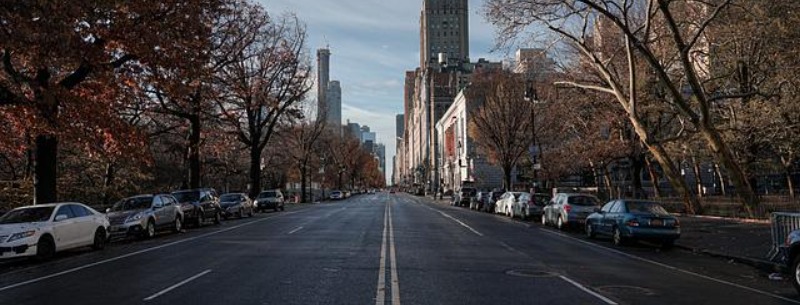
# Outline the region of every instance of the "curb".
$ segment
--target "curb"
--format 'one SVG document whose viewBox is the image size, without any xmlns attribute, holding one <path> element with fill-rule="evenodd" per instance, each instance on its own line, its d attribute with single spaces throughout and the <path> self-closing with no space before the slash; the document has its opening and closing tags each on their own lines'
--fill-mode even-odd
<svg viewBox="0 0 800 305">
<path fill-rule="evenodd" d="M 768 273 L 779 272 L 783 273 L 786 267 L 780 264 L 764 260 L 754 258 L 732 255 L 709 250 L 691 247 L 677 243 L 676 242 L 675 247 L 688 251 L 705 255 L 712 257 L 728 259 L 735 262 L 747 265 Z"/>
<path fill-rule="evenodd" d="M 763 219 L 741 218 L 732 218 L 715 216 L 697 215 L 685 214 L 677 213 L 673 213 L 674 217 L 675 216 L 690 218 L 704 219 L 715 220 L 721 220 L 741 223 L 754 224 L 769 224 L 771 223 L 769 219 Z"/>
</svg>

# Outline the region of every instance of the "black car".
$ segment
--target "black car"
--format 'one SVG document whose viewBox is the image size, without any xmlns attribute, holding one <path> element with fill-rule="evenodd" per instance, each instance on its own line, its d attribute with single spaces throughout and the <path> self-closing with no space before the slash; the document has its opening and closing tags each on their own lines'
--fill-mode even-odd
<svg viewBox="0 0 800 305">
<path fill-rule="evenodd" d="M 198 228 L 208 219 L 213 219 L 215 224 L 220 224 L 222 219 L 222 210 L 217 193 L 214 189 L 206 188 L 202 189 L 182 190 L 171 193 L 178 201 L 181 205 L 182 210 L 184 214 L 185 222 L 196 225 Z"/>
</svg>

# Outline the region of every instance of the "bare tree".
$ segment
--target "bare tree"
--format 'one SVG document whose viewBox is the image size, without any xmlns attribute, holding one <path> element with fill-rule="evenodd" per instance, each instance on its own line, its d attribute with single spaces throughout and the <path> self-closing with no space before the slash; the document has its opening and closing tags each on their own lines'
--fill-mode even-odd
<svg viewBox="0 0 800 305">
<path fill-rule="evenodd" d="M 511 43 L 532 26 L 543 26 L 577 52 L 582 61 L 591 65 L 597 73 L 599 82 L 591 83 L 565 81 L 560 84 L 602 92 L 614 96 L 627 114 L 632 125 L 640 139 L 659 163 L 668 179 L 683 197 L 689 212 L 697 212 L 701 207 L 679 174 L 673 161 L 658 139 L 654 139 L 652 130 L 646 125 L 640 113 L 642 92 L 638 92 L 639 72 L 650 71 L 669 97 L 660 101 L 679 112 L 686 124 L 700 134 L 716 159 L 727 169 L 733 181 L 749 208 L 757 206 L 758 200 L 738 163 L 734 159 L 731 151 L 714 125 L 715 118 L 710 110 L 713 103 L 720 100 L 736 98 L 748 93 L 737 92 L 730 94 L 708 93 L 701 80 L 708 75 L 707 60 L 702 51 L 707 48 L 706 30 L 730 4 L 731 0 L 716 2 L 651 0 L 647 1 L 537 0 L 490 0 L 487 5 L 487 16 L 499 29 L 501 43 Z M 610 39 L 623 42 L 617 52 L 609 53 L 603 52 L 597 47 Z M 646 69 L 637 65 L 637 57 L 646 64 Z M 623 57 L 622 64 L 614 61 L 618 57 Z M 691 90 L 691 96 L 687 96 L 684 89 Z"/>
<path fill-rule="evenodd" d="M 307 195 L 307 186 L 310 175 L 316 167 L 312 166 L 319 163 L 322 152 L 322 148 L 319 141 L 327 127 L 325 111 L 322 111 L 322 114 L 318 116 L 308 113 L 298 120 L 300 121 L 290 128 L 286 133 L 286 147 L 290 151 L 289 155 L 296 166 L 300 175 L 301 187 L 301 202 L 309 202 Z"/>
<path fill-rule="evenodd" d="M 230 126 L 240 142 L 249 149 L 249 158 L 250 196 L 256 196 L 261 186 L 261 155 L 280 123 L 290 124 L 296 118 L 302 117 L 296 104 L 303 100 L 312 87 L 309 61 L 305 48 L 306 28 L 295 16 L 289 15 L 278 18 L 270 18 L 259 5 L 250 5 L 240 13 L 227 29 L 232 36 L 241 35 L 252 38 L 240 47 L 234 47 L 235 51 L 222 53 L 232 55 L 230 64 L 226 65 L 217 75 L 217 84 L 222 92 L 216 101 L 223 121 Z"/>
<path fill-rule="evenodd" d="M 528 150 L 532 141 L 531 122 L 528 116 L 519 114 L 530 113 L 532 104 L 525 100 L 526 85 L 521 76 L 504 71 L 488 72 L 474 76 L 472 83 L 465 93 L 468 99 L 475 99 L 483 103 L 470 117 L 469 132 L 480 150 L 488 156 L 488 160 L 502 169 L 504 174 L 504 187 L 508 190 L 512 190 L 512 172 L 522 157 Z"/>
</svg>

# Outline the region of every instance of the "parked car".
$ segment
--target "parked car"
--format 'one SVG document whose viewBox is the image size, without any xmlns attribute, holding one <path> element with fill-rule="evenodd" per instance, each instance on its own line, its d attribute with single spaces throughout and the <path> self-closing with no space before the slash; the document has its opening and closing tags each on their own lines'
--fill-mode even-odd
<svg viewBox="0 0 800 305">
<path fill-rule="evenodd" d="M 550 200 L 550 196 L 546 194 L 536 193 L 532 195 L 524 191 L 512 204 L 511 209 L 511 214 L 518 216 L 523 220 L 542 216 L 544 208 Z"/>
<path fill-rule="evenodd" d="M 514 217 L 514 212 L 512 209 L 513 205 L 523 193 L 521 192 L 506 192 L 499 198 L 495 204 L 495 208 L 494 213 L 499 214 L 503 214 L 507 216 Z"/>
<path fill-rule="evenodd" d="M 47 259 L 51 257 L 57 252 L 70 249 L 90 246 L 96 250 L 103 249 L 107 243 L 109 222 L 106 216 L 83 204 L 77 203 L 55 203 L 21 207 L 12 210 L 0 217 L 0 258 L 27 257 L 35 256 L 40 259 Z"/>
<path fill-rule="evenodd" d="M 660 205 L 653 202 L 638 200 L 613 200 L 604 205 L 600 210 L 587 217 L 585 226 L 587 237 L 593 238 L 599 235 L 611 236 L 614 244 L 619 246 L 633 240 L 646 240 L 660 243 L 665 248 L 670 248 L 681 235 L 679 220 L 671 215 Z"/>
<path fill-rule="evenodd" d="M 505 192 L 506 191 L 501 190 L 499 191 L 494 191 L 490 192 L 488 197 L 486 199 L 487 201 L 484 207 L 483 211 L 488 212 L 495 213 L 495 207 L 496 203 L 501 197 Z"/>
<path fill-rule="evenodd" d="M 470 209 L 473 210 L 481 210 L 483 207 L 486 197 L 488 197 L 488 192 L 477 192 L 474 199 L 470 203 Z"/>
<path fill-rule="evenodd" d="M 255 208 L 253 203 L 247 195 L 243 193 L 229 193 L 227 194 L 223 194 L 220 198 L 220 205 L 222 209 L 224 218 L 236 217 L 241 218 L 246 215 L 249 217 L 253 217 Z"/>
<path fill-rule="evenodd" d="M 282 212 L 285 208 L 285 200 L 284 196 L 280 190 L 276 189 L 274 190 L 267 190 L 263 191 L 258 195 L 254 201 L 254 205 L 256 209 L 260 212 L 264 212 L 266 210 L 271 209 L 276 212 L 280 210 Z"/>
<path fill-rule="evenodd" d="M 341 191 L 335 190 L 334 192 L 333 190 L 329 196 L 329 198 L 332 200 L 340 200 L 344 199 L 344 193 Z"/>
<path fill-rule="evenodd" d="M 222 210 L 220 205 L 218 196 L 215 190 L 208 188 L 203 189 L 185 190 L 178 191 L 171 193 L 181 205 L 185 223 L 191 223 L 199 227 L 208 219 L 213 219 L 214 224 L 220 224 L 222 219 Z"/>
<path fill-rule="evenodd" d="M 477 193 L 477 189 L 470 187 L 462 187 L 458 194 L 456 198 L 455 205 L 463 207 L 469 207 L 471 202 L 475 197 Z"/>
<path fill-rule="evenodd" d="M 176 199 L 170 195 L 141 195 L 133 197 L 126 198 L 119 201 L 106 211 L 110 222 L 109 233 L 111 237 L 116 237 L 135 236 L 145 238 L 151 238 L 155 236 L 157 230 L 162 229 L 169 229 L 176 233 L 181 231 L 183 227 L 183 213 L 181 208 Z"/>
<path fill-rule="evenodd" d="M 600 201 L 594 196 L 589 194 L 571 193 L 557 193 L 554 197 L 543 210 L 543 216 L 541 220 L 543 225 L 554 225 L 560 230 L 579 225 L 582 229 L 586 219 L 590 214 L 595 212 L 595 210 L 600 208 Z"/>
</svg>

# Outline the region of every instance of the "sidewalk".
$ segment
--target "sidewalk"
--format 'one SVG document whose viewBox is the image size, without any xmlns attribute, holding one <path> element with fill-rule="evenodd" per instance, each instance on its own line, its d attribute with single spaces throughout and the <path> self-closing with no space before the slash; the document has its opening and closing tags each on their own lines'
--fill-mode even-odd
<svg viewBox="0 0 800 305">
<path fill-rule="evenodd" d="M 768 261 L 766 257 L 771 248 L 771 238 L 770 225 L 765 223 L 751 223 L 739 221 L 734 219 L 707 218 L 680 216 L 682 236 L 676 242 L 676 246 L 691 251 L 727 258 L 756 267 L 766 269 L 775 269 L 776 265 Z"/>
</svg>

